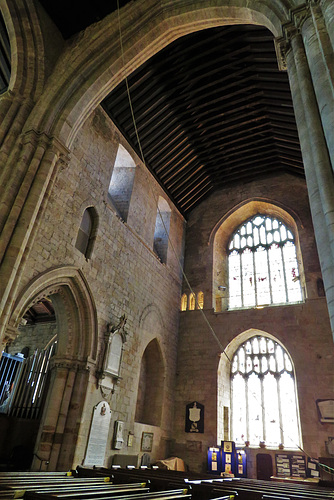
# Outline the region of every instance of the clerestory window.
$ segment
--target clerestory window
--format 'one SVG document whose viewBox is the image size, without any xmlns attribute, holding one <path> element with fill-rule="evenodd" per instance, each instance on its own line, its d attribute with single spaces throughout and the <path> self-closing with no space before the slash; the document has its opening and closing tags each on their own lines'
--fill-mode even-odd
<svg viewBox="0 0 334 500">
<path fill-rule="evenodd" d="M 229 243 L 228 250 L 229 296 L 229 309 L 301 302 L 303 298 L 294 236 L 290 229 L 278 218 L 257 214 L 241 225 L 234 233 Z"/>
<path fill-rule="evenodd" d="M 259 446 L 260 441 L 264 441 L 268 447 L 277 447 L 281 444 L 288 448 L 298 448 L 300 444 L 296 389 L 293 366 L 289 355 L 280 344 L 267 337 L 261 336 L 256 336 L 251 338 L 239 347 L 232 358 L 231 373 L 232 429 L 232 439 L 238 444 L 244 445 L 245 441 L 249 441 L 251 446 Z"/>
</svg>

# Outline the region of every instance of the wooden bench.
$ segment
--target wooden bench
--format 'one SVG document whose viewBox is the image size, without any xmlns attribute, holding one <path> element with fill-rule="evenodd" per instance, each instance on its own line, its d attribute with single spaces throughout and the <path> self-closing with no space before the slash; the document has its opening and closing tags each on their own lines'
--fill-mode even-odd
<svg viewBox="0 0 334 500">
<path fill-rule="evenodd" d="M 184 500 L 187 499 L 191 499 L 191 496 L 186 489 L 181 489 L 156 492 L 149 492 L 147 491 L 135 493 L 133 489 L 127 489 L 123 486 L 121 486 L 113 491 L 109 490 L 107 494 L 101 494 L 97 491 L 87 496 L 82 492 L 78 496 L 74 495 L 65 496 L 63 495 L 48 493 L 50 494 L 35 492 L 28 492 L 25 496 L 25 500 L 43 500 L 74 499 L 78 498 L 81 499 L 108 500 L 114 498 L 118 500 L 160 500 L 167 499 L 165 500 L 180 499 Z"/>
</svg>

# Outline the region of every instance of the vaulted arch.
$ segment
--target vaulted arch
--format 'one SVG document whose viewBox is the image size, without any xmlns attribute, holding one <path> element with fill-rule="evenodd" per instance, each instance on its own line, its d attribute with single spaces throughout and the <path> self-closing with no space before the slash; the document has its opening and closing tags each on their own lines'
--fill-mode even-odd
<svg viewBox="0 0 334 500">
<path fill-rule="evenodd" d="M 97 331 L 95 303 L 86 281 L 81 271 L 73 267 L 59 267 L 42 273 L 28 284 L 18 297 L 12 312 L 9 327 L 16 330 L 23 315 L 31 305 L 48 296 L 52 298 L 59 324 L 59 339 L 58 356 L 76 357 L 82 361 L 96 360 L 97 350 Z"/>
<path fill-rule="evenodd" d="M 120 20 L 123 37 L 124 67 L 122 67 L 122 57 L 120 51 L 117 12 L 112 13 L 99 23 L 88 28 L 75 46 L 69 46 L 52 77 L 41 101 L 41 109 L 35 108 L 25 130 L 32 128 L 42 129 L 59 137 L 66 146 L 70 147 L 77 132 L 90 113 L 113 88 L 143 62 L 170 43 L 179 37 L 198 30 L 221 25 L 234 24 L 255 24 L 267 26 L 277 37 L 281 34 L 281 25 L 289 20 L 289 12 L 283 1 L 273 7 L 272 2 L 255 0 L 252 6 L 247 3 L 241 6 L 239 0 L 214 2 L 198 3 L 178 2 L 178 6 L 166 7 L 160 2 L 148 5 L 144 0 L 137 0 L 136 5 L 130 4 L 120 10 Z M 82 72 L 85 72 L 86 86 L 82 87 Z M 136 50 L 140 42 L 141 51 Z"/>
</svg>

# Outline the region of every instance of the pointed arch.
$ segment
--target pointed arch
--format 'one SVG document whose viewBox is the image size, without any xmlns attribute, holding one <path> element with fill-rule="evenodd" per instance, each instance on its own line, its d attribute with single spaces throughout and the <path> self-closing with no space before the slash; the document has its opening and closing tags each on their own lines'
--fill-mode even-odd
<svg viewBox="0 0 334 500">
<path fill-rule="evenodd" d="M 136 408 L 135 421 L 149 425 L 160 426 L 161 424 L 164 389 L 164 364 L 161 349 L 158 340 L 155 338 L 149 342 L 143 354 L 141 361 Z"/>
<path fill-rule="evenodd" d="M 186 293 L 184 293 L 181 298 L 181 311 L 185 311 L 187 310 L 188 298 Z"/>
<path fill-rule="evenodd" d="M 208 4 L 199 1 L 190 3 L 183 0 L 175 7 L 167 7 L 159 2 L 148 5 L 145 0 L 138 0 L 135 5 L 130 3 L 120 10 L 120 22 L 123 35 L 124 67 L 120 67 L 122 60 L 119 44 L 114 42 L 120 38 L 116 12 L 112 13 L 100 22 L 87 28 L 75 45 L 69 45 L 65 55 L 59 63 L 45 91 L 39 107 L 35 109 L 27 125 L 26 131 L 33 128 L 55 135 L 69 148 L 72 144 L 77 132 L 93 110 L 114 87 L 150 57 L 181 36 L 206 28 L 231 24 L 256 24 L 265 26 L 276 36 L 282 36 L 282 25 L 289 21 L 289 9 L 282 0 L 274 4 L 268 0 L 254 0 L 254 4 L 241 6 L 239 0 L 222 0 Z M 85 74 L 86 87 L 82 88 L 82 72 Z M 60 80 L 59 75 L 65 75 Z M 140 43 L 141 50 L 137 51 Z M 51 105 L 58 102 L 60 105 Z"/>
<path fill-rule="evenodd" d="M 59 324 L 59 343 L 57 356 L 73 356 L 80 361 L 92 361 L 96 359 L 97 351 L 97 319 L 95 303 L 91 292 L 82 272 L 74 267 L 58 267 L 40 274 L 27 285 L 19 296 L 14 306 L 8 326 L 16 330 L 24 313 L 33 304 L 45 297 L 51 297 Z"/>
<path fill-rule="evenodd" d="M 88 260 L 91 256 L 96 238 L 98 226 L 98 215 L 96 209 L 91 206 L 84 210 L 77 236 L 75 246 Z"/>
<path fill-rule="evenodd" d="M 43 38 L 38 15 L 36 8 L 33 2 L 26 3 L 21 0 L 4 0 L 1 5 L 1 12 L 8 32 L 11 49 L 11 74 L 8 89 L 15 94 L 35 97 L 41 95 L 45 80 L 45 73 L 44 58 L 45 54 Z"/>
<path fill-rule="evenodd" d="M 289 448 L 295 449 L 301 446 L 301 438 L 299 418 L 299 410 L 296 379 L 293 361 L 285 346 L 276 337 L 269 333 L 255 329 L 250 329 L 235 337 L 228 345 L 220 360 L 217 373 L 218 379 L 218 439 L 233 439 L 242 445 L 241 440 L 250 440 L 252 445 L 258 446 L 260 440 L 267 440 L 268 444 L 275 447 L 282 443 Z M 253 341 L 265 343 L 257 351 L 253 349 Z M 258 425 L 258 429 L 254 430 L 255 420 Z M 259 437 L 258 442 L 254 442 L 255 436 Z M 276 407 L 271 401 L 276 401 Z M 270 424 L 273 428 L 269 432 Z M 244 429 L 238 434 L 240 428 Z M 236 420 L 233 415 L 238 417 Z"/>
<path fill-rule="evenodd" d="M 229 278 L 228 273 L 228 244 L 232 234 L 236 231 L 239 226 L 246 221 L 259 214 L 276 217 L 284 223 L 294 236 L 294 242 L 300 274 L 300 281 L 304 294 L 306 294 L 301 250 L 300 245 L 298 228 L 303 228 L 302 220 L 290 209 L 273 200 L 260 198 L 246 200 L 232 209 L 220 219 L 211 233 L 209 241 L 213 254 L 212 301 L 216 311 L 226 310 L 228 307 L 229 292 L 228 285 Z"/>
</svg>

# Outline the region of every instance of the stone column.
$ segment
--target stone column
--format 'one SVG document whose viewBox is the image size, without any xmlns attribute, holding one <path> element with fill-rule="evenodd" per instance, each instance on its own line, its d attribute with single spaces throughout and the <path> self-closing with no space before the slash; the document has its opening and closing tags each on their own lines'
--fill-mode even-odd
<svg viewBox="0 0 334 500">
<path fill-rule="evenodd" d="M 62 445 L 66 422 L 72 395 L 77 368 L 76 364 L 68 360 L 52 359 L 50 363 L 51 375 L 50 385 L 44 408 L 35 448 L 35 453 L 38 458 L 34 458 L 32 469 L 37 469 L 54 471 L 57 470 L 58 460 Z"/>
<path fill-rule="evenodd" d="M 331 40 L 332 49 L 334 50 L 334 4 L 333 0 L 320 0 L 320 4 L 324 19 L 327 30 L 328 33 Z"/>
<path fill-rule="evenodd" d="M 313 221 L 317 245 L 326 293 L 327 301 L 333 333 L 334 331 L 334 205 L 333 193 L 334 189 L 332 172 L 317 105 L 302 39 L 295 27 L 291 25 L 285 27 L 286 40 L 281 39 L 281 47 L 285 53 L 287 66 L 299 135 Z"/>
<path fill-rule="evenodd" d="M 309 0 L 309 8 L 299 9 L 292 12 L 292 20 L 302 36 L 309 69 L 311 76 L 320 116 L 333 171 L 334 171 L 334 64 L 334 54 L 330 38 L 325 23 L 320 6 L 313 0 Z"/>
<path fill-rule="evenodd" d="M 69 161 L 68 150 L 58 141 L 43 134 L 39 134 L 34 131 L 30 131 L 24 137 L 20 160 L 24 165 L 21 170 L 22 178 L 19 174 L 20 166 L 15 171 L 17 176 L 16 183 L 9 192 L 3 208 L 7 210 L 10 214 L 3 226 L 0 244 L 0 260 L 1 264 L 0 271 L 0 335 L 7 322 L 10 312 L 12 301 L 18 286 L 22 265 L 28 256 L 27 250 L 32 244 L 37 231 L 38 225 L 44 210 L 55 180 L 58 169 Z"/>
<path fill-rule="evenodd" d="M 74 456 L 78 454 L 77 447 L 81 448 L 79 456 L 83 457 L 87 442 L 82 442 L 81 436 L 82 418 L 82 413 L 85 401 L 90 374 L 89 366 L 83 365 L 78 368 L 75 376 L 75 380 L 73 386 L 73 390 L 69 407 L 66 418 L 66 423 L 63 435 L 61 450 L 60 451 L 57 466 L 58 470 L 68 470 L 79 463 L 73 464 Z"/>
<path fill-rule="evenodd" d="M 47 470 L 47 465 L 50 463 L 59 413 L 67 383 L 68 373 L 69 369 L 65 366 L 57 366 L 53 360 L 52 361 L 54 366 L 51 369 L 50 383 L 38 434 L 35 447 L 35 455 L 32 466 L 32 470 Z"/>
</svg>

